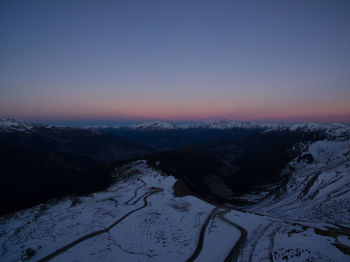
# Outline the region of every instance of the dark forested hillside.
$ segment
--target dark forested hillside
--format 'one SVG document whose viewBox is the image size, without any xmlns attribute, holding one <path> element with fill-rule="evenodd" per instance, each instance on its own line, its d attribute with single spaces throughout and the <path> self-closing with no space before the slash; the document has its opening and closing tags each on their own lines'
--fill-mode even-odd
<svg viewBox="0 0 350 262">
<path fill-rule="evenodd" d="M 5 145 L 0 145 L 0 157 L 1 161 L 0 170 L 0 213 L 12 211 L 31 206 L 55 197 L 59 197 L 71 194 L 75 194 L 88 193 L 104 189 L 112 181 L 107 164 L 99 164 L 91 158 L 72 154 L 45 150 L 38 150 L 16 147 Z"/>
<path fill-rule="evenodd" d="M 48 127 L 36 127 L 26 132 L 17 131 L 9 132 L 0 132 L 0 213 L 15 210 L 36 204 L 54 197 L 58 197 L 73 194 L 93 192 L 105 188 L 111 181 L 111 174 L 108 163 L 142 156 L 153 152 L 145 146 L 124 139 L 111 134 L 103 134 L 88 130 L 80 129 Z"/>
<path fill-rule="evenodd" d="M 0 132 L 0 143 L 8 145 L 40 150 L 46 150 L 76 154 L 89 157 L 99 162 L 108 162 L 122 160 L 151 153 L 153 151 L 146 146 L 121 138 L 116 135 L 102 133 L 85 129 L 69 128 L 43 127 L 35 127 L 27 132 Z"/>
<path fill-rule="evenodd" d="M 229 138 L 241 138 L 256 133 L 258 133 L 262 130 L 257 128 L 249 129 L 243 129 L 239 128 L 220 130 L 216 129 L 194 128 L 179 129 L 159 130 L 138 129 L 126 128 L 118 128 L 114 129 L 104 129 L 98 131 L 105 133 L 115 134 L 121 137 L 137 143 L 143 144 L 152 148 L 158 151 L 172 150 L 192 144 L 203 144 L 220 139 Z"/>
</svg>

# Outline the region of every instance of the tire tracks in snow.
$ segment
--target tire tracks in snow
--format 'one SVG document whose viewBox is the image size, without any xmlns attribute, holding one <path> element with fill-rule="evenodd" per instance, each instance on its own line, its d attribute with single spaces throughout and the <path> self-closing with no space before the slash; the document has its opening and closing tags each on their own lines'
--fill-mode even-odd
<svg viewBox="0 0 350 262">
<path fill-rule="evenodd" d="M 271 262 L 275 261 L 274 260 L 274 256 L 273 251 L 275 244 L 275 236 L 278 231 L 279 231 L 282 226 L 282 223 L 278 223 L 278 225 L 273 228 L 271 233 L 268 236 L 270 241 L 269 248 L 269 256 L 270 256 L 269 258 Z"/>
<path fill-rule="evenodd" d="M 254 256 L 256 246 L 258 242 L 262 239 L 266 232 L 274 222 L 271 222 L 265 226 L 261 229 L 260 228 L 262 227 L 257 228 L 257 232 L 255 236 L 252 240 L 250 244 L 249 251 L 248 261 L 251 262 L 253 261 L 253 254 Z"/>
</svg>

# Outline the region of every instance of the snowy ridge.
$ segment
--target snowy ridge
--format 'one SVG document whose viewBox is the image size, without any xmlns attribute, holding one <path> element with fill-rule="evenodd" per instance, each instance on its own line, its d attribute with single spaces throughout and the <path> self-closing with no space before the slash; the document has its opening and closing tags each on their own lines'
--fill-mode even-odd
<svg viewBox="0 0 350 262">
<path fill-rule="evenodd" d="M 206 129 L 226 130 L 229 129 L 259 129 L 263 132 L 282 131 L 315 133 L 315 132 L 324 134 L 326 137 L 333 138 L 339 138 L 348 139 L 350 136 L 350 126 L 338 123 L 326 124 L 305 123 L 299 124 L 284 124 L 280 123 L 258 122 L 241 122 L 228 120 L 216 121 L 209 120 L 192 124 L 185 124 L 177 125 L 166 122 L 158 121 L 151 121 L 131 126 L 130 128 L 136 130 L 160 130 L 183 129 L 199 128 Z"/>
<path fill-rule="evenodd" d="M 346 125 L 338 123 L 326 124 L 305 123 L 303 124 L 298 124 L 290 126 L 289 129 L 291 131 L 316 132 L 322 132 L 327 136 L 331 137 L 332 138 L 339 138 L 343 137 L 345 139 L 349 139 L 350 137 L 350 127 Z"/>
<path fill-rule="evenodd" d="M 350 138 L 350 126 L 339 123 L 323 124 L 319 124 L 313 123 L 307 122 L 309 123 L 306 123 L 290 125 L 285 124 L 278 127 L 269 128 L 264 132 L 281 131 L 299 132 L 314 133 L 321 133 L 330 138 L 341 138 L 345 139 L 345 140 Z"/>
<path fill-rule="evenodd" d="M 0 119 L 0 131 L 3 132 L 21 131 L 24 132 L 29 130 L 36 126 L 37 124 L 25 122 L 20 120 L 10 119 L 8 118 L 6 119 L 2 118 L 4 119 Z"/>
<path fill-rule="evenodd" d="M 331 139 L 338 138 L 345 140 L 350 138 L 350 126 L 338 123 L 326 124 L 305 123 L 299 124 L 291 124 L 255 122 L 241 122 L 228 120 L 216 121 L 209 120 L 192 124 L 184 124 L 176 125 L 168 122 L 160 121 L 150 121 L 129 126 L 113 125 L 115 126 L 106 125 L 94 127 L 92 126 L 86 126 L 85 129 L 90 129 L 95 130 L 113 128 L 117 129 L 120 128 L 129 128 L 133 130 L 143 130 L 147 131 L 166 130 L 170 130 L 183 129 L 181 130 L 196 128 L 221 130 L 236 129 L 257 129 L 263 132 L 283 131 L 296 132 L 303 132 L 312 133 L 314 132 L 321 133 L 326 137 Z M 0 132 L 22 131 L 23 132 L 29 131 L 35 127 L 45 127 L 49 128 L 53 126 L 36 124 L 13 119 L 0 119 Z"/>
<path fill-rule="evenodd" d="M 284 126 L 282 124 L 274 123 L 269 123 L 249 122 L 242 122 L 227 120 L 217 121 L 207 120 L 209 121 L 205 121 L 193 124 L 187 125 L 183 125 L 182 128 L 195 128 L 216 129 L 230 129 L 234 128 L 251 129 L 255 128 L 259 129 L 276 128 L 280 128 Z"/>
<path fill-rule="evenodd" d="M 88 126 L 83 126 L 82 129 L 94 130 L 99 129 L 114 129 L 112 128 L 117 129 L 122 127 L 124 126 L 118 125 L 104 125 L 96 126 L 86 125 Z"/>
<path fill-rule="evenodd" d="M 175 125 L 167 122 L 161 121 L 149 121 L 147 122 L 133 125 L 129 128 L 133 129 L 144 130 L 164 130 L 175 129 L 178 127 Z"/>
</svg>

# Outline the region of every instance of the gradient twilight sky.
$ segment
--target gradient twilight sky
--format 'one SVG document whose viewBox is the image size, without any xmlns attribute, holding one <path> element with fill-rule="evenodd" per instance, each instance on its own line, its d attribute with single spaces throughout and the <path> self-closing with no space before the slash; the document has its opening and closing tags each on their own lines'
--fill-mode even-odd
<svg viewBox="0 0 350 262">
<path fill-rule="evenodd" d="M 255 1 L 190 1 L 114 1 L 110 0 L 92 1 L 34 1 L 0 0 L 0 117 L 11 117 L 29 120 L 85 121 L 100 120 L 137 120 L 156 119 L 176 121 L 213 119 L 285 121 L 350 122 L 350 1 L 295 0 Z"/>
</svg>

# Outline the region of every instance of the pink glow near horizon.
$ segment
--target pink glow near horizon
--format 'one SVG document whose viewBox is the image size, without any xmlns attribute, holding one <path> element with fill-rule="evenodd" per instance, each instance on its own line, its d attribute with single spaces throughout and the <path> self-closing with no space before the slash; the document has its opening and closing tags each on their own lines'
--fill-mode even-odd
<svg viewBox="0 0 350 262">
<path fill-rule="evenodd" d="M 184 105 L 180 107 L 154 104 L 156 105 L 132 105 L 128 106 L 108 105 L 90 107 L 88 106 L 68 106 L 57 108 L 52 107 L 48 109 L 36 110 L 31 110 L 23 108 L 5 115 L 2 111 L 1 117 L 10 117 L 22 119 L 50 119 L 54 120 L 58 119 L 77 120 L 96 120 L 100 119 L 119 120 L 150 120 L 185 121 L 216 120 L 229 119 L 239 121 L 262 121 L 285 122 L 302 122 L 306 121 L 317 122 L 350 122 L 350 110 L 347 110 L 347 105 L 338 105 L 333 107 L 331 111 L 329 107 L 315 106 L 300 106 L 296 108 L 285 107 L 267 106 L 263 107 L 255 106 L 248 107 L 223 105 L 203 105 L 199 104 L 191 106 Z"/>
<path fill-rule="evenodd" d="M 0 7 L 0 35 L 5 41 L 0 41 L 0 117 L 9 117 L 21 119 L 120 120 L 156 120 L 185 121 L 230 119 L 243 121 L 350 122 L 350 5 L 345 1 L 338 3 L 329 2 L 317 5 L 303 1 L 288 1 L 284 3 L 247 3 L 243 1 L 203 1 L 199 4 L 191 1 L 170 1 L 129 3 L 121 1 L 91 2 L 83 4 L 57 1 L 33 2 L 19 5 L 14 1 L 6 1 Z"/>
</svg>

